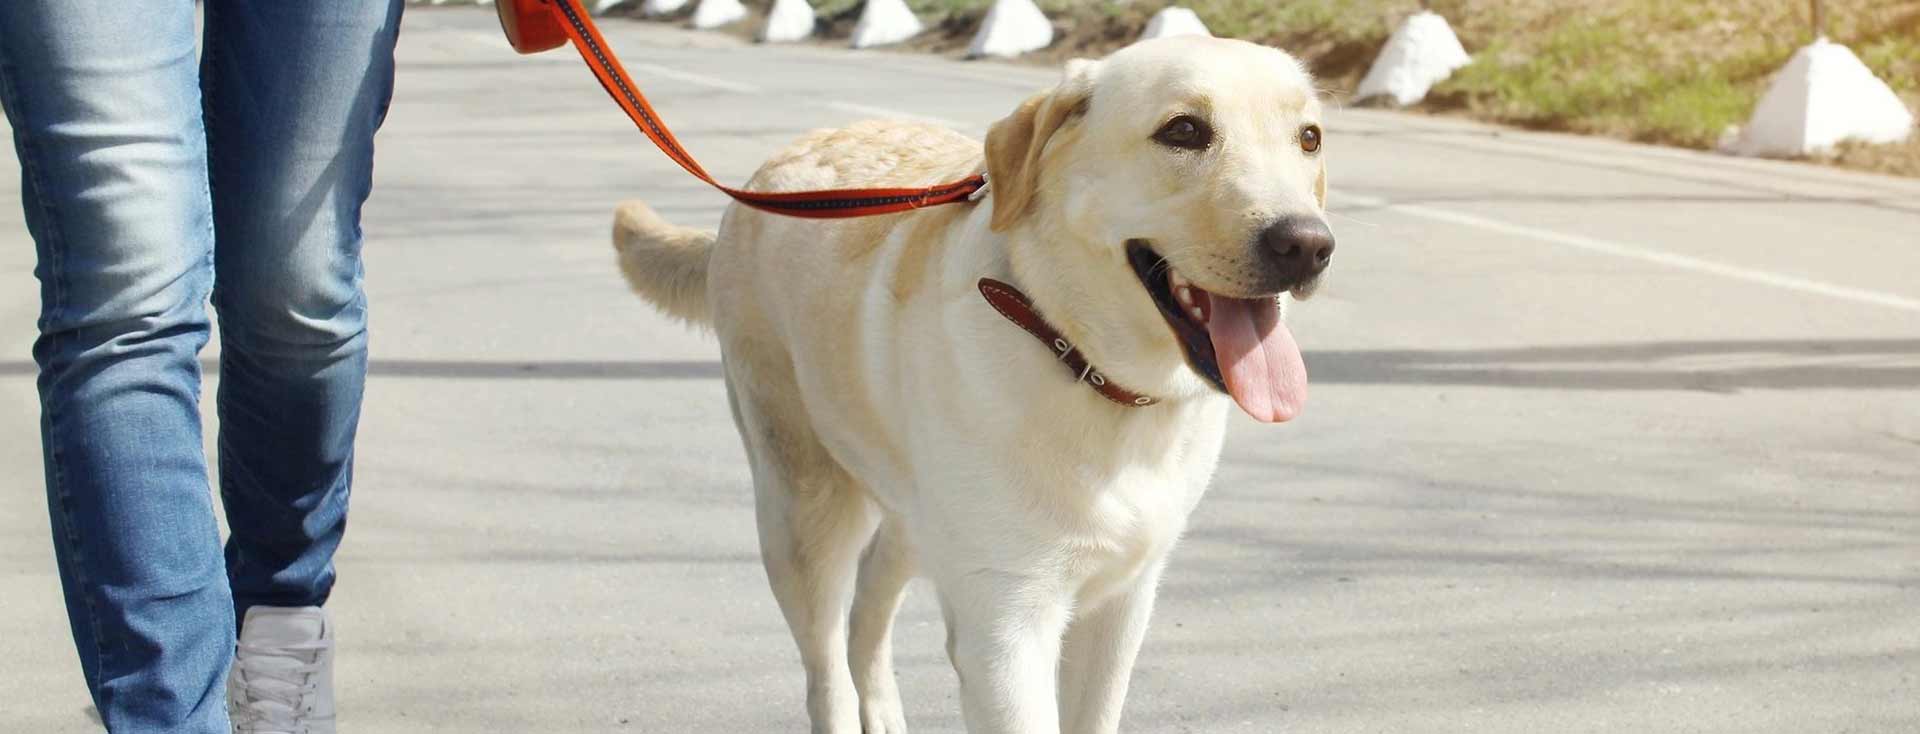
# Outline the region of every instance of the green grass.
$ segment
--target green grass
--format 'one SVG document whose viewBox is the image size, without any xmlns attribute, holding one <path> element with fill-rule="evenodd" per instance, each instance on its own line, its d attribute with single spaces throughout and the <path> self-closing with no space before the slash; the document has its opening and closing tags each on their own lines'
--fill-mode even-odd
<svg viewBox="0 0 1920 734">
<path fill-rule="evenodd" d="M 1436 105 L 1463 107 L 1481 116 L 1528 126 L 1618 135 L 1641 140 L 1699 147 L 1711 145 L 1727 126 L 1742 123 L 1762 90 L 1754 78 L 1764 76 L 1757 62 L 1785 56 L 1774 49 L 1710 60 L 1672 50 L 1669 34 L 1651 33 L 1638 19 L 1649 7 L 1552 25 L 1535 36 L 1516 41 L 1497 40 L 1475 56 L 1475 61 L 1435 89 Z"/>
<path fill-rule="evenodd" d="M 1514 18 L 1511 10 L 1526 3 L 1505 3 L 1469 25 L 1487 40 L 1470 66 L 1436 88 L 1436 104 L 1466 109 L 1477 116 L 1534 127 L 1575 130 L 1691 147 L 1712 147 L 1727 128 L 1745 123 L 1771 75 L 1810 37 L 1803 4 L 1749 0 L 1703 1 L 1616 0 L 1583 4 L 1559 17 Z M 1870 68 L 1911 100 L 1920 97 L 1920 1 L 1880 0 L 1859 3 L 1831 2 L 1829 31 L 1839 42 L 1851 44 Z"/>
<path fill-rule="evenodd" d="M 1187 5 L 1205 20 L 1217 35 L 1239 38 L 1267 38 L 1284 36 L 1305 31 L 1334 42 L 1383 41 L 1391 29 L 1381 22 L 1381 12 L 1388 3 L 1342 0 L 1298 0 L 1287 2 L 1275 2 L 1271 0 L 1198 0 Z"/>
</svg>

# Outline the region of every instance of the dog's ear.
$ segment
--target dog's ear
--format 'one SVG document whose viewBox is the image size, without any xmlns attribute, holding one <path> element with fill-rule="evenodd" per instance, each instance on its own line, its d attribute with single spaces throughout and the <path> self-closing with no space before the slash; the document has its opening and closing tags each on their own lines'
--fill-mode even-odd
<svg viewBox="0 0 1920 734">
<path fill-rule="evenodd" d="M 1327 168 L 1324 157 L 1321 157 L 1319 170 L 1314 187 L 1314 192 L 1320 208 L 1324 211 L 1326 209 L 1328 188 L 1328 179 Z"/>
<path fill-rule="evenodd" d="M 1098 62 L 1076 60 L 1068 64 L 1065 80 L 1053 90 L 1027 99 L 1012 115 L 992 125 L 986 140 L 986 159 L 994 209 L 991 226 L 994 231 L 1005 231 L 1030 210 L 1037 192 L 1040 160 L 1049 140 L 1067 122 L 1085 113 L 1091 100 L 1092 78 Z"/>
</svg>

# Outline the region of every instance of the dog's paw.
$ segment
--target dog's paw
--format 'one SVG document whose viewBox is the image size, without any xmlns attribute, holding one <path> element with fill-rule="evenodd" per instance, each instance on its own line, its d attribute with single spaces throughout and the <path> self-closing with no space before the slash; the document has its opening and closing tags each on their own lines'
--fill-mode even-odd
<svg viewBox="0 0 1920 734">
<path fill-rule="evenodd" d="M 902 706 L 896 695 L 886 697 L 882 700 L 862 700 L 861 708 L 862 734 L 906 734 L 907 730 Z"/>
</svg>

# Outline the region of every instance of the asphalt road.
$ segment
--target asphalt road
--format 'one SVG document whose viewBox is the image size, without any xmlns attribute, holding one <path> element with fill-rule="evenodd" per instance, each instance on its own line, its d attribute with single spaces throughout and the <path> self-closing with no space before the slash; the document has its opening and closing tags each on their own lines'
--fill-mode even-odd
<svg viewBox="0 0 1920 734">
<path fill-rule="evenodd" d="M 1235 422 L 1221 471 L 1171 569 L 1128 703 L 1128 732 L 1920 732 L 1920 183 L 1424 118 L 1348 110 L 1327 126 L 1341 255 L 1328 288 L 1293 314 L 1316 386 L 1305 418 L 1280 428 Z M 727 414 L 712 341 L 659 318 L 622 289 L 606 239 L 614 202 L 640 196 L 687 224 L 716 224 L 723 202 L 652 151 L 569 56 L 514 57 L 484 11 L 412 9 L 402 43 L 399 95 L 380 143 L 378 185 L 366 219 L 376 358 L 364 419 L 353 517 L 334 606 L 343 631 L 338 670 L 343 732 L 802 732 L 801 668 L 757 562 L 747 471 Z M 812 47 L 766 48 L 654 26 L 613 22 L 607 31 L 687 143 L 722 180 L 741 182 L 764 156 L 801 131 L 887 113 L 945 120 L 976 134 L 1053 76 L 1044 70 Z M 0 733 L 91 731 L 47 542 L 30 349 L 36 307 L 31 250 L 15 206 L 0 208 Z M 900 620 L 899 666 L 910 723 L 922 732 L 958 732 L 958 707 L 931 593 L 917 585 Z"/>
</svg>

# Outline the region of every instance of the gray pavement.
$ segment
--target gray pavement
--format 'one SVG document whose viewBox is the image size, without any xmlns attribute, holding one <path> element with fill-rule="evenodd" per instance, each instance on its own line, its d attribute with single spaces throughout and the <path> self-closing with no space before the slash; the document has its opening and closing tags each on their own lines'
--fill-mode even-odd
<svg viewBox="0 0 1920 734">
<path fill-rule="evenodd" d="M 1920 183 L 1379 112 L 1345 111 L 1328 126 L 1340 260 L 1323 295 L 1293 313 L 1316 386 L 1305 419 L 1277 429 L 1235 419 L 1222 469 L 1171 569 L 1128 703 L 1128 732 L 1918 732 L 1920 720 Z M 631 130 L 570 55 L 512 56 L 485 12 L 411 9 L 401 46 L 401 77 L 367 221 L 375 348 L 351 525 L 333 606 L 343 629 L 338 673 L 343 732 L 803 732 L 801 669 L 757 562 L 747 473 L 728 419 L 712 341 L 660 318 L 623 291 L 606 240 L 612 204 L 641 196 L 683 223 L 714 225 L 724 201 L 675 169 Z M 611 22 L 607 30 L 681 136 L 719 178 L 736 183 L 792 135 L 886 111 L 944 120 L 976 133 L 1052 76 L 1044 70 L 812 47 L 766 48 L 649 25 Z M 30 347 L 36 305 L 30 245 L 13 204 L 0 208 L 0 733 L 91 731 L 46 537 Z M 958 710 L 932 595 L 918 585 L 901 617 L 898 658 L 909 723 L 922 732 L 958 732 Z"/>
</svg>

